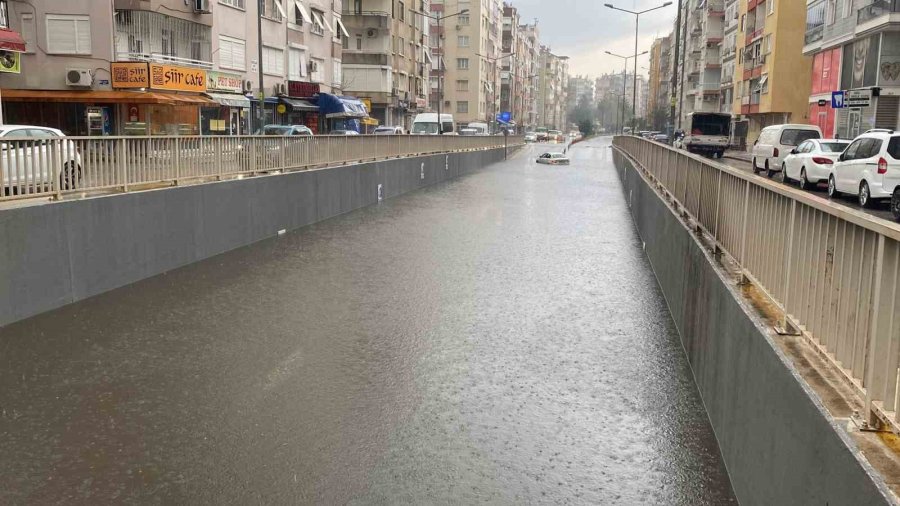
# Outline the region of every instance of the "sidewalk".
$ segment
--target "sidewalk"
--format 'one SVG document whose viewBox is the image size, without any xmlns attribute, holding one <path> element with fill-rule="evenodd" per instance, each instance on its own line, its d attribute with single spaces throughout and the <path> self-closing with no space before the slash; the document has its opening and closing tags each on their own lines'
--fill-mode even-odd
<svg viewBox="0 0 900 506">
<path fill-rule="evenodd" d="M 750 163 L 752 159 L 750 153 L 743 151 L 731 150 L 727 150 L 723 156 L 723 158 L 728 158 Z"/>
</svg>

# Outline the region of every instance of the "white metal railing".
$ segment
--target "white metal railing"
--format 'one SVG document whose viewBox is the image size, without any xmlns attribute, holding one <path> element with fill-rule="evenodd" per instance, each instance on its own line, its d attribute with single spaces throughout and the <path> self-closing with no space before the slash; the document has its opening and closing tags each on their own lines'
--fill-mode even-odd
<svg viewBox="0 0 900 506">
<path fill-rule="evenodd" d="M 127 191 L 174 184 L 194 180 L 212 180 L 279 171 L 293 171 L 333 165 L 432 154 L 501 148 L 523 144 L 522 136 L 467 136 L 368 135 L 362 136 L 225 136 L 107 137 L 25 138 L 4 138 L 0 144 L 0 201 L 28 198 L 60 198 L 65 195 L 81 196 L 102 191 Z"/>
<path fill-rule="evenodd" d="M 743 277 L 765 292 L 781 313 L 781 330 L 800 333 L 841 371 L 865 402 L 868 418 L 865 423 L 885 423 L 896 432 L 900 431 L 900 263 L 900 226 L 802 192 L 661 144 L 634 137 L 617 137 L 613 141 L 618 156 L 624 152 L 634 161 L 637 169 L 682 213 L 740 267 Z"/>
</svg>

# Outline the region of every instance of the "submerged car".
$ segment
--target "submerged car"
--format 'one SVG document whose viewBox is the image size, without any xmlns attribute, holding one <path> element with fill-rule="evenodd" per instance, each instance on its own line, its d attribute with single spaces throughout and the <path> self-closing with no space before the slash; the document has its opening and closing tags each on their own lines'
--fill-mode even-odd
<svg viewBox="0 0 900 506">
<path fill-rule="evenodd" d="M 569 164 L 570 160 L 565 154 L 557 152 L 549 152 L 541 155 L 537 158 L 536 162 L 540 164 L 558 165 L 565 164 Z"/>
</svg>

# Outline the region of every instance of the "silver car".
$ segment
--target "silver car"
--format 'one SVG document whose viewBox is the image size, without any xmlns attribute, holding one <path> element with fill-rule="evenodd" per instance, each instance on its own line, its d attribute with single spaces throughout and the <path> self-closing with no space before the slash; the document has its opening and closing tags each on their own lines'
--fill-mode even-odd
<svg viewBox="0 0 900 506">
<path fill-rule="evenodd" d="M 549 152 L 541 155 L 537 158 L 536 162 L 540 164 L 557 165 L 568 165 L 570 161 L 568 157 L 564 154 L 559 152 Z"/>
</svg>

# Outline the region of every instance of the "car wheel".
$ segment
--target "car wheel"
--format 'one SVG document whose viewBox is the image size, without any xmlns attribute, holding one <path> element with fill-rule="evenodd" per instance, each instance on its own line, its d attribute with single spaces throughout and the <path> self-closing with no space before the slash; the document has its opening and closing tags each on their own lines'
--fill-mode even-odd
<svg viewBox="0 0 900 506">
<path fill-rule="evenodd" d="M 890 205 L 891 213 L 895 221 L 900 221 L 900 188 L 897 188 L 892 195 Z"/>
<path fill-rule="evenodd" d="M 753 173 L 756 174 L 757 172 L 757 165 L 755 156 L 752 160 L 751 165 Z"/>
<path fill-rule="evenodd" d="M 69 190 L 76 189 L 81 184 L 81 167 L 70 162 L 66 162 L 62 172 L 60 175 L 60 188 L 64 190 Z"/>
<path fill-rule="evenodd" d="M 790 184 L 791 180 L 788 176 L 786 170 L 786 164 L 783 163 L 781 172 L 780 181 L 785 184 Z"/>
<path fill-rule="evenodd" d="M 828 182 L 828 196 L 832 198 L 836 198 L 840 196 L 840 192 L 836 188 L 836 184 L 835 179 L 833 175 L 830 175 Z"/>
<path fill-rule="evenodd" d="M 801 168 L 799 183 L 799 188 L 802 190 L 808 190 L 812 188 L 806 176 L 805 168 Z"/>
<path fill-rule="evenodd" d="M 775 171 L 770 168 L 768 160 L 767 160 L 765 164 L 765 171 L 767 175 L 768 178 L 773 178 Z"/>
<path fill-rule="evenodd" d="M 859 188 L 858 197 L 858 201 L 860 206 L 864 208 L 871 207 L 872 203 L 869 186 L 866 181 L 862 181 Z"/>
</svg>

